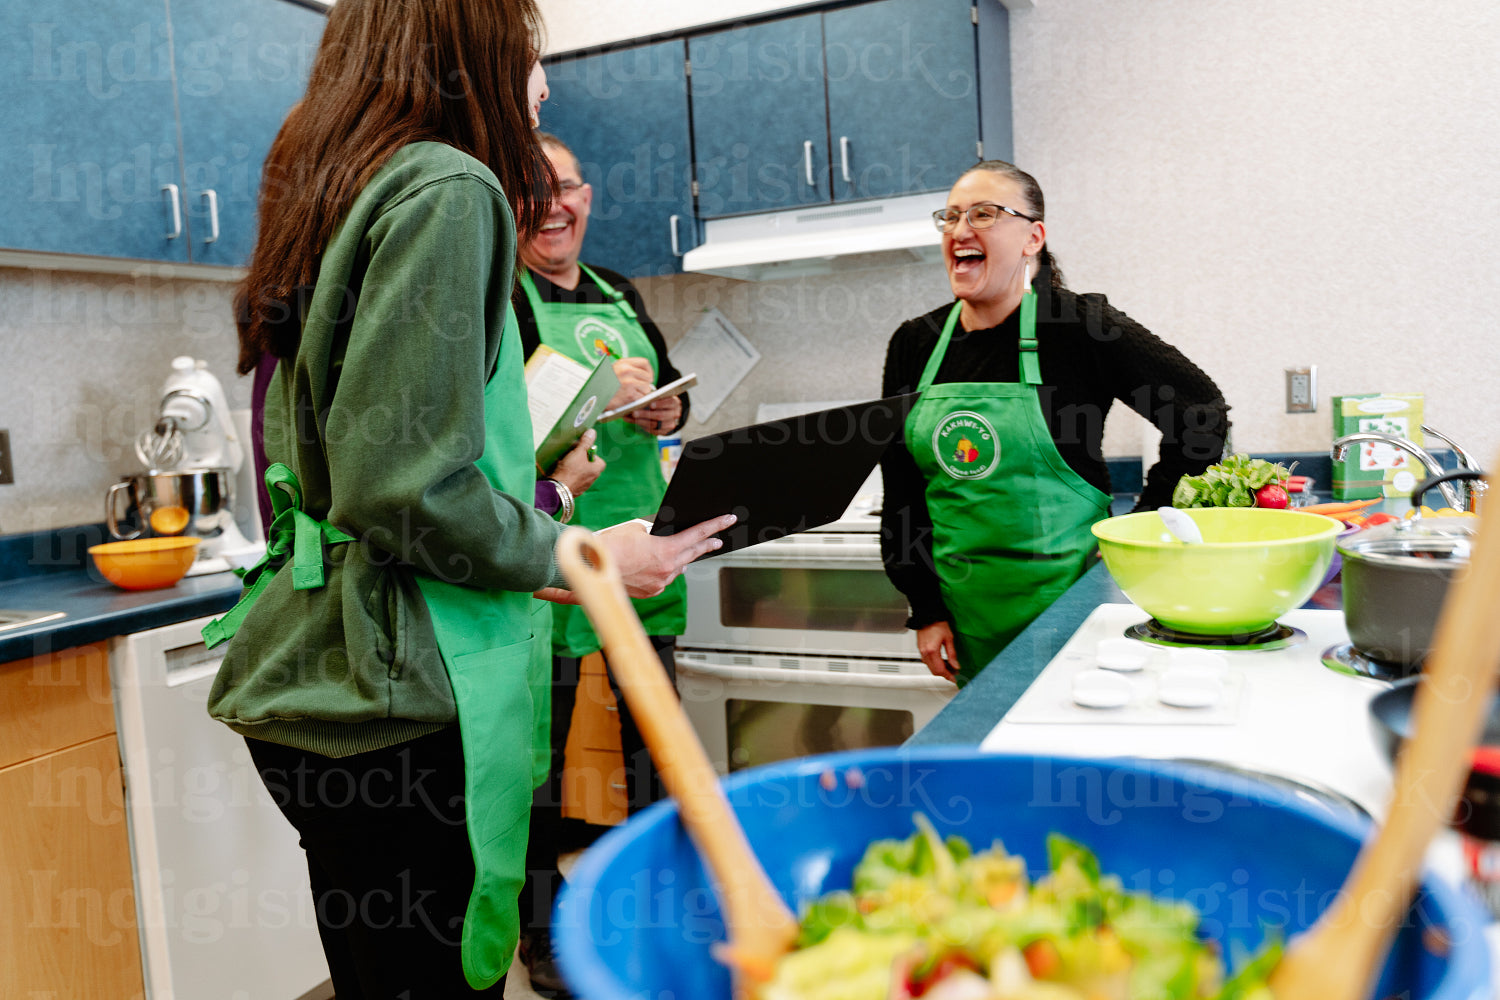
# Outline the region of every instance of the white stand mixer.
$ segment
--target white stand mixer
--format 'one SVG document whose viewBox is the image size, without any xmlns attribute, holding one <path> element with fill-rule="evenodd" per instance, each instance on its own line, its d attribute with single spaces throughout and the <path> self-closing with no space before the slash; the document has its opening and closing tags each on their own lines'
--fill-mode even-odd
<svg viewBox="0 0 1500 1000">
<path fill-rule="evenodd" d="M 135 450 L 147 469 L 146 478 L 206 472 L 223 472 L 225 496 L 215 509 L 189 508 L 182 511 L 191 515 L 180 531 L 201 537 L 197 559 L 187 575 L 201 575 L 252 565 L 264 553 L 264 543 L 248 539 L 233 516 L 238 491 L 250 516 L 243 521 L 256 537 L 260 536 L 252 479 L 240 475 L 247 464 L 246 447 L 249 438 L 238 429 L 220 381 L 207 370 L 206 362 L 182 355 L 172 361 L 172 371 L 164 385 L 156 425 L 137 439 Z M 154 512 L 150 517 L 151 526 L 160 533 L 179 533 L 162 529 L 161 519 Z"/>
</svg>

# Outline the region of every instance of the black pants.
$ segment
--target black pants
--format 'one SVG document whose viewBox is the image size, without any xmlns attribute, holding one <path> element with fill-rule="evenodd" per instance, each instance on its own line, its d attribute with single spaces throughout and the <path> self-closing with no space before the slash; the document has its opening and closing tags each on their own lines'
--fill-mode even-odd
<svg viewBox="0 0 1500 1000">
<path fill-rule="evenodd" d="M 465 828 L 463 754 L 457 725 L 396 746 L 341 758 L 332 758 L 248 738 L 250 753 L 272 798 L 297 831 L 306 854 L 320 935 L 338 1000 L 415 1000 L 474 995 L 463 975 L 460 956 L 462 924 L 475 874 Z M 504 978 L 483 994 L 503 995 Z"/>
<path fill-rule="evenodd" d="M 551 722 L 551 762 L 548 781 L 536 791 L 533 799 L 527 855 L 527 876 L 519 898 L 522 931 L 548 929 L 562 879 L 558 869 L 558 845 L 563 840 L 562 777 L 564 758 L 580 676 L 580 659 L 554 656 Z M 628 808 L 631 814 L 663 797 L 665 793 L 640 732 L 627 706 L 613 673 L 609 670 L 609 680 L 618 708 Z M 675 683 L 675 636 L 651 636 L 651 642 L 670 680 Z"/>
</svg>

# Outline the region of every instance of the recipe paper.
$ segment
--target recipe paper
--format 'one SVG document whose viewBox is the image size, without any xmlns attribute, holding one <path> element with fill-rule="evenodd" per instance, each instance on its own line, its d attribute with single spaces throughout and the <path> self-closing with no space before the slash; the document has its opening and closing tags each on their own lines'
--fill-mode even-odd
<svg viewBox="0 0 1500 1000">
<path fill-rule="evenodd" d="M 717 308 L 708 307 L 700 319 L 669 352 L 669 358 L 676 370 L 697 373 L 697 387 L 693 393 L 691 412 L 698 422 L 705 422 L 709 418 L 760 360 L 760 353 Z"/>
</svg>

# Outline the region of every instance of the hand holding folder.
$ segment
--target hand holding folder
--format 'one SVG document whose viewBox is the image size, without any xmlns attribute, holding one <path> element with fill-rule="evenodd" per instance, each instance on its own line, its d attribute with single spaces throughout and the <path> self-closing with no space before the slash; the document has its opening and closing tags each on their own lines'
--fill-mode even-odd
<svg viewBox="0 0 1500 1000">
<path fill-rule="evenodd" d="M 525 374 L 537 467 L 544 472 L 550 470 L 561 457 L 574 446 L 580 437 L 596 423 L 620 384 L 609 357 L 601 358 L 591 367 L 576 361 L 542 344 L 526 363 Z"/>
</svg>

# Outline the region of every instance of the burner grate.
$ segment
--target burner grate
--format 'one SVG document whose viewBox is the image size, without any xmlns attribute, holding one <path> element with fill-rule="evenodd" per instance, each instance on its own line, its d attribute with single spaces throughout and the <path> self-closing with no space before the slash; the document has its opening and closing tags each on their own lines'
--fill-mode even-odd
<svg viewBox="0 0 1500 1000">
<path fill-rule="evenodd" d="M 1123 631 L 1126 637 L 1161 646 L 1182 647 L 1217 648 L 1231 650 L 1271 650 L 1288 648 L 1306 641 L 1306 633 L 1299 629 L 1278 622 L 1256 632 L 1224 635 L 1206 635 L 1182 632 L 1164 625 L 1154 618 L 1129 626 Z"/>
<path fill-rule="evenodd" d="M 1411 666 L 1383 661 L 1367 655 L 1355 648 L 1352 643 L 1346 642 L 1328 648 L 1320 655 L 1323 665 L 1333 671 L 1347 675 L 1374 679 L 1389 682 L 1393 682 L 1413 676 L 1420 672 L 1421 665 Z"/>
</svg>

